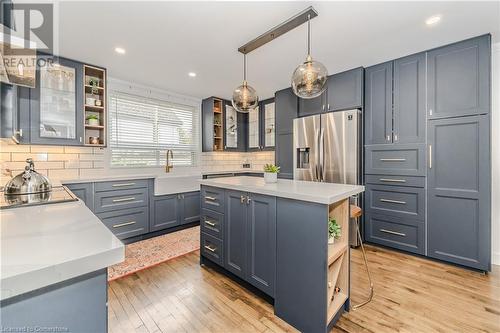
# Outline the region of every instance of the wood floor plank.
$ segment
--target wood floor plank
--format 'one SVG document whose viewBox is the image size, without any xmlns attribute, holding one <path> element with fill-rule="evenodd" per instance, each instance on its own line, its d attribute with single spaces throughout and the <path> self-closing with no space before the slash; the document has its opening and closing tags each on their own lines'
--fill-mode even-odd
<svg viewBox="0 0 500 333">
<path fill-rule="evenodd" d="M 486 275 L 455 266 L 373 246 L 366 246 L 375 289 L 372 302 L 361 308 L 344 314 L 332 331 L 338 333 L 381 333 L 477 332 L 500 333 L 500 268 L 494 267 L 491 273 Z M 229 278 L 210 268 L 199 266 L 199 252 L 194 252 L 111 282 L 109 289 L 109 332 L 184 332 L 221 333 L 260 332 L 267 333 L 298 332 L 292 327 L 274 315 L 273 307 L 265 301 Z M 351 250 L 351 303 L 355 304 L 366 298 L 368 282 L 360 250 Z"/>
</svg>

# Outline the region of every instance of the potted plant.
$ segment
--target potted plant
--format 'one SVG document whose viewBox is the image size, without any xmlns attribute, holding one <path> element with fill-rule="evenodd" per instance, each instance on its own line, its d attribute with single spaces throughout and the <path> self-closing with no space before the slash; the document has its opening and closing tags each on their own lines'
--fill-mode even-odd
<svg viewBox="0 0 500 333">
<path fill-rule="evenodd" d="M 266 183 L 276 183 L 277 181 L 277 175 L 280 171 L 280 167 L 277 166 L 273 164 L 266 164 L 264 167 L 264 179 Z"/>
<path fill-rule="evenodd" d="M 88 125 L 95 126 L 99 126 L 99 117 L 96 115 L 90 115 L 86 117 L 86 118 Z"/>
<path fill-rule="evenodd" d="M 328 228 L 328 234 L 329 232 L 328 243 L 330 244 L 334 244 L 334 240 L 340 238 L 341 236 L 341 228 L 337 223 L 335 219 L 331 218 L 329 219 Z"/>
</svg>

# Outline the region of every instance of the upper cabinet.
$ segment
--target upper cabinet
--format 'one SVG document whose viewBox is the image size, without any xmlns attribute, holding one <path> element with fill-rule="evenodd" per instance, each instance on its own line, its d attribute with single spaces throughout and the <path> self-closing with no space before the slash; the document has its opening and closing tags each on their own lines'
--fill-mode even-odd
<svg viewBox="0 0 500 333">
<path fill-rule="evenodd" d="M 393 62 L 382 63 L 365 69 L 365 104 L 364 108 L 365 122 L 365 144 L 375 144 L 392 143 L 392 80 Z"/>
<path fill-rule="evenodd" d="M 425 68 L 426 60 L 424 52 L 367 68 L 365 72 L 365 144 L 416 143 L 425 143 L 425 92 L 426 72 Z"/>
<path fill-rule="evenodd" d="M 223 140 L 223 124 L 224 120 L 223 115 L 224 101 L 221 99 L 210 97 L 202 101 L 202 152 L 219 151 L 223 151 L 224 147 Z"/>
<path fill-rule="evenodd" d="M 276 131 L 275 140 L 275 162 L 281 169 L 278 175 L 279 178 L 293 179 L 293 120 L 297 117 L 298 111 L 298 98 L 290 88 L 275 92 Z"/>
<path fill-rule="evenodd" d="M 317 114 L 323 112 L 335 111 L 360 108 L 363 106 L 363 83 L 364 69 L 360 67 L 354 69 L 332 75 L 328 77 L 327 88 L 320 96 L 312 99 L 305 99 L 299 98 L 299 116 L 302 117 Z"/>
<path fill-rule="evenodd" d="M 18 143 L 33 144 L 81 146 L 105 146 L 106 111 L 106 71 L 102 68 L 88 66 L 80 62 L 60 57 L 39 53 L 37 57 L 36 86 L 32 88 L 2 84 L 1 89 L 2 100 L 1 107 L 2 119 L 1 136 L 11 138 Z M 87 73 L 86 68 L 93 68 Z"/>
<path fill-rule="evenodd" d="M 429 78 L 427 85 L 428 97 L 428 115 L 430 119 L 481 114 L 488 113 L 490 105 L 490 86 L 491 40 L 490 34 L 449 45 L 429 51 L 427 55 L 428 59 L 427 70 Z"/>
<path fill-rule="evenodd" d="M 274 97 L 260 102 L 258 107 L 248 113 L 248 124 L 247 128 L 248 140 L 248 144 L 247 151 L 270 150 L 274 149 L 275 143 L 275 118 Z"/>
<path fill-rule="evenodd" d="M 261 102 L 261 106 L 260 110 L 261 114 L 261 144 L 263 150 L 270 149 L 274 149 L 275 145 L 275 136 L 276 132 L 275 117 L 275 103 L 274 98 L 270 98 Z"/>
<path fill-rule="evenodd" d="M 224 129 L 224 150 L 229 151 L 246 151 L 246 123 L 247 115 L 236 111 L 236 109 L 232 106 L 230 102 L 226 101 L 223 115 L 224 121 L 223 127 Z"/>
<path fill-rule="evenodd" d="M 332 111 L 354 109 L 363 107 L 363 84 L 364 68 L 360 67 L 358 68 L 335 74 L 328 78 L 327 98 L 326 111 Z"/>
</svg>

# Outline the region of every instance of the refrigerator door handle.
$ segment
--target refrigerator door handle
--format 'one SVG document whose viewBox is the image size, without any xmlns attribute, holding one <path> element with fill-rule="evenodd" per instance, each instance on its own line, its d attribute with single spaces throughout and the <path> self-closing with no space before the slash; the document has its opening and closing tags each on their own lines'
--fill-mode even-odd
<svg viewBox="0 0 500 333">
<path fill-rule="evenodd" d="M 319 179 L 321 182 L 325 181 L 324 176 L 324 162 L 325 164 L 324 157 L 324 128 L 321 128 L 320 130 L 319 143 L 319 171 L 320 169 L 319 175 Z"/>
<path fill-rule="evenodd" d="M 315 156 L 314 175 L 314 181 L 320 181 L 320 172 L 319 168 L 320 164 L 320 156 L 318 151 L 317 151 Z M 319 145 L 320 129 L 315 129 L 315 141 L 317 149 L 319 150 Z"/>
</svg>

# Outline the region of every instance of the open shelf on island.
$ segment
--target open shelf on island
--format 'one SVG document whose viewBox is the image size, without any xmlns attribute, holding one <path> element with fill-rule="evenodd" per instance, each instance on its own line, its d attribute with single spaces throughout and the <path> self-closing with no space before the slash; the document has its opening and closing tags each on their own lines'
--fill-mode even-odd
<svg viewBox="0 0 500 333">
<path fill-rule="evenodd" d="M 344 304 L 348 298 L 349 292 L 349 252 L 348 235 L 350 207 L 348 199 L 329 205 L 329 218 L 335 220 L 341 229 L 341 236 L 337 239 L 335 239 L 334 244 L 328 244 L 327 265 L 327 326 Z M 337 287 L 339 290 L 335 291 Z M 328 224 L 326 228 L 328 229 Z"/>
</svg>

